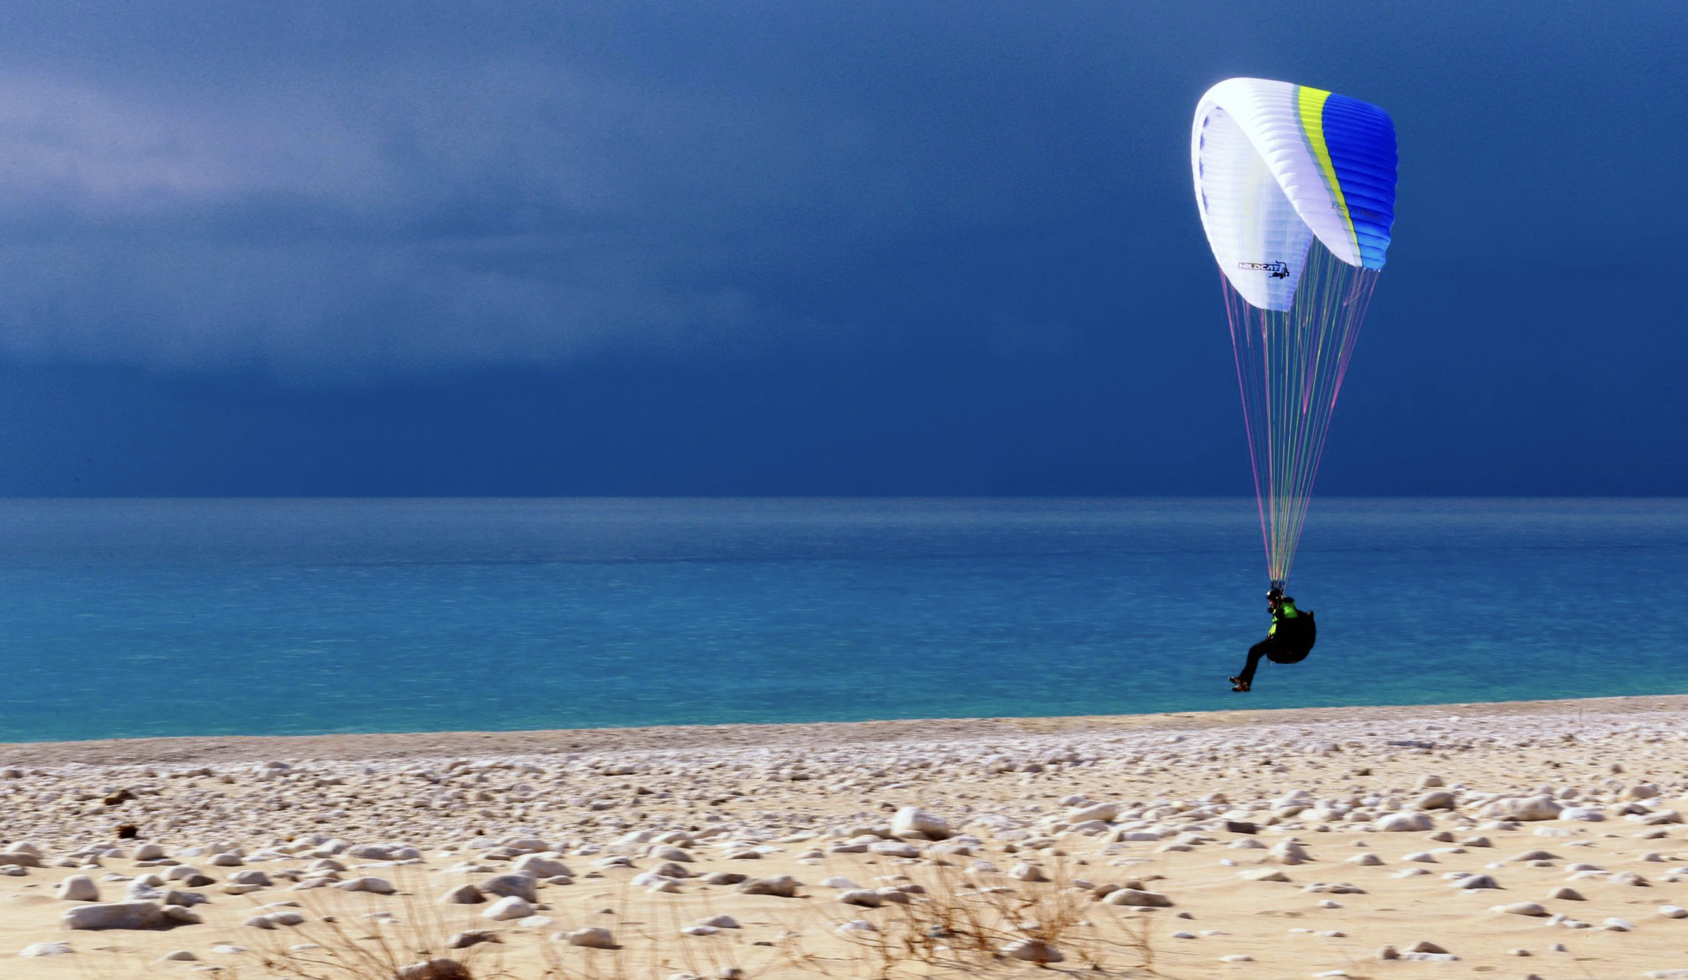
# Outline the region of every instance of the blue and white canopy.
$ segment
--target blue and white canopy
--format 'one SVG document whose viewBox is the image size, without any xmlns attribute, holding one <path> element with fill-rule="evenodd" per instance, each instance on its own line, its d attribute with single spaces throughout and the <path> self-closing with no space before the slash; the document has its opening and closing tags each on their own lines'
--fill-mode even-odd
<svg viewBox="0 0 1688 980">
<path fill-rule="evenodd" d="M 1197 106 L 1192 133 L 1192 166 L 1201 219 L 1215 257 L 1237 292 L 1252 306 L 1281 312 L 1290 308 L 1314 237 L 1340 261 L 1364 269 L 1382 269 L 1394 218 L 1397 157 L 1394 126 L 1388 114 L 1376 106 L 1327 91 L 1279 81 L 1235 77 L 1212 86 Z"/>
</svg>

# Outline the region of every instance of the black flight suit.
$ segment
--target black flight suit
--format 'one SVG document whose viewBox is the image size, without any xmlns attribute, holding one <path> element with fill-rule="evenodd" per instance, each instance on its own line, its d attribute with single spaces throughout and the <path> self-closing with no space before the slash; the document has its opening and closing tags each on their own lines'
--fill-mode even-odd
<svg viewBox="0 0 1688 980">
<path fill-rule="evenodd" d="M 1275 663 L 1292 664 L 1304 660 L 1316 642 L 1316 629 L 1312 611 L 1298 611 L 1292 599 L 1286 598 L 1273 612 L 1273 623 L 1265 640 L 1250 648 L 1245 668 L 1236 679 L 1243 685 L 1250 685 L 1262 656 Z"/>
</svg>

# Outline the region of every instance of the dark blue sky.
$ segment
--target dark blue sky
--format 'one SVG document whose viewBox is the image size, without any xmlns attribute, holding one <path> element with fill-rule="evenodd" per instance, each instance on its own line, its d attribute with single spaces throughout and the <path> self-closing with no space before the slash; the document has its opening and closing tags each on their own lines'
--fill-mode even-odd
<svg viewBox="0 0 1688 980">
<path fill-rule="evenodd" d="M 1330 494 L 1688 494 L 1688 252 L 1684 252 L 1688 5 L 1680 3 L 871 3 L 12 3 L 0 15 L 0 494 L 1246 494 L 1252 489 L 1217 277 L 1191 198 L 1187 137 L 1195 101 L 1215 80 L 1249 74 L 1325 87 L 1384 106 L 1396 120 L 1402 157 L 1395 241 L 1338 412 L 1319 489 Z"/>
</svg>

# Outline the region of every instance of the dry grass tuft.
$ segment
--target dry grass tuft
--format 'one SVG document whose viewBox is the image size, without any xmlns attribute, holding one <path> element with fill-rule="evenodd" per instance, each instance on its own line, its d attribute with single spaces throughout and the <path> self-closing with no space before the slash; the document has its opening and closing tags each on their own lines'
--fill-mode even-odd
<svg viewBox="0 0 1688 980">
<path fill-rule="evenodd" d="M 1126 970 L 1154 974 L 1154 955 L 1149 939 L 1149 918 L 1141 912 L 1100 905 L 1088 889 L 1075 887 L 1065 866 L 1057 866 L 1048 882 L 1019 882 L 1000 875 L 988 875 L 976 882 L 951 865 L 910 869 L 903 885 L 909 898 L 907 905 L 891 902 L 873 911 L 823 902 L 819 909 L 829 925 L 859 951 L 858 974 L 888 979 L 902 970 L 925 974 L 946 969 L 974 977 L 1021 969 L 1026 962 L 1044 968 L 1059 963 L 1107 975 Z M 876 931 L 839 930 L 843 925 L 858 918 L 871 922 Z M 812 969 L 823 968 L 812 957 L 803 964 Z"/>
<path fill-rule="evenodd" d="M 424 876 L 414 873 L 394 876 L 400 910 L 356 911 L 359 897 L 327 889 L 296 893 L 306 921 L 300 925 L 256 932 L 260 945 L 255 950 L 263 977 L 285 977 L 291 980 L 490 980 L 501 975 L 497 943 L 481 943 L 462 949 L 449 949 L 453 931 L 427 897 L 429 884 Z"/>
</svg>

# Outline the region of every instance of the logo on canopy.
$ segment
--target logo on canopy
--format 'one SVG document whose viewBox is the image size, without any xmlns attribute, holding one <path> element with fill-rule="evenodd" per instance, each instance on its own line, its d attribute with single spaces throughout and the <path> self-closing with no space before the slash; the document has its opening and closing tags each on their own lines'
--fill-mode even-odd
<svg viewBox="0 0 1688 980">
<path fill-rule="evenodd" d="M 1243 270 L 1262 271 L 1268 272 L 1272 278 L 1287 278 L 1290 270 L 1287 264 L 1281 260 L 1269 262 L 1238 262 L 1238 268 Z"/>
</svg>

